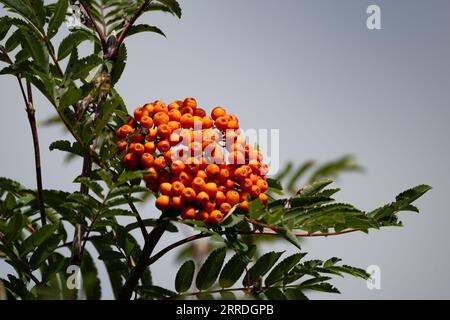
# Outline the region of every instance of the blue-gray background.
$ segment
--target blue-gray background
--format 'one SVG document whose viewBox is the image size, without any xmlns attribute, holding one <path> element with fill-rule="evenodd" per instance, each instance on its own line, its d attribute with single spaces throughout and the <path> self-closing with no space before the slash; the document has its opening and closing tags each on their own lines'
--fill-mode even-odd
<svg viewBox="0 0 450 320">
<path fill-rule="evenodd" d="M 182 0 L 183 18 L 179 20 L 166 15 L 147 14 L 142 20 L 160 26 L 166 33 L 168 39 L 149 34 L 135 36 L 127 42 L 129 58 L 128 66 L 118 87 L 130 110 L 143 102 L 159 99 L 168 101 L 188 96 L 195 96 L 201 105 L 207 108 L 220 104 L 237 114 L 245 128 L 280 128 L 280 158 L 283 163 L 291 159 L 299 162 L 312 158 L 323 162 L 351 152 L 368 170 L 363 174 L 346 174 L 337 183 L 343 190 L 337 199 L 368 210 L 392 200 L 394 195 L 408 187 L 422 183 L 429 183 L 435 188 L 417 203 L 422 214 L 402 213 L 405 228 L 390 228 L 365 234 L 353 234 L 325 239 L 310 239 L 303 245 L 310 257 L 325 258 L 338 255 L 348 264 L 364 267 L 374 264 L 381 267 L 381 290 L 368 290 L 363 280 L 347 278 L 334 281 L 343 295 L 314 294 L 312 298 L 362 298 L 366 299 L 417 298 L 450 298 L 450 255 L 447 232 L 450 219 L 447 206 L 450 189 L 449 173 L 450 67 L 450 2 L 445 0 L 398 1 L 366 0 L 252 1 Z M 35 181 L 31 137 L 16 81 L 12 78 L 0 77 L 1 98 L 0 138 L 2 150 L 0 174 L 34 187 Z M 65 163 L 61 153 L 48 151 L 48 146 L 52 141 L 66 137 L 59 127 L 40 128 L 44 182 L 45 187 L 73 190 L 78 186 L 70 182 L 80 171 L 80 162 Z M 152 268 L 156 284 L 171 286 L 176 270 L 174 256 L 167 256 Z M 366 28 L 366 7 L 371 4 L 380 5 L 382 15 L 382 30 L 370 31 Z M 42 120 L 53 114 L 51 107 L 39 96 L 37 100 L 38 119 Z M 148 204 L 142 208 L 145 217 L 155 216 L 155 210 Z M 0 263 L 0 276 L 11 269 Z M 112 297 L 109 287 L 104 287 L 104 298 Z M 163 244 L 174 240 L 172 236 L 164 239 Z"/>
</svg>

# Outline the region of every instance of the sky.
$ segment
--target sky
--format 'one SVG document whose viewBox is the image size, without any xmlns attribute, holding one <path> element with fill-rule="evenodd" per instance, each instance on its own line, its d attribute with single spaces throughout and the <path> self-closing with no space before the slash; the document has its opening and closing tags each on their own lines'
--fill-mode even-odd
<svg viewBox="0 0 450 320">
<path fill-rule="evenodd" d="M 444 0 L 412 1 L 319 0 L 247 1 L 196 0 L 180 2 L 184 12 L 181 20 L 162 14 L 148 14 L 139 21 L 159 26 L 167 35 L 167 39 L 153 34 L 137 34 L 127 41 L 128 65 L 117 87 L 131 112 L 135 107 L 157 99 L 169 102 L 192 95 L 206 110 L 221 105 L 237 115 L 243 128 L 280 129 L 280 160 L 282 164 L 291 160 L 298 164 L 310 158 L 322 162 L 351 153 L 366 169 L 364 173 L 343 174 L 334 184 L 343 190 L 336 196 L 339 201 L 351 203 L 364 210 L 370 210 L 393 200 L 397 193 L 424 182 L 434 188 L 416 203 L 422 213 L 401 213 L 404 228 L 388 228 L 366 234 L 350 234 L 337 237 L 308 239 L 302 246 L 310 258 L 326 259 L 333 256 L 341 257 L 344 263 L 364 268 L 376 264 L 381 270 L 381 289 L 369 290 L 364 281 L 348 277 L 332 282 L 341 290 L 342 295 L 312 294 L 315 299 L 450 299 L 450 252 L 446 235 L 450 219 L 447 202 L 450 185 L 449 163 L 450 77 L 450 2 Z M 34 188 L 35 182 L 31 136 L 17 83 L 13 77 L 0 77 L 2 104 L 0 123 L 0 141 L 2 148 L 0 174 Z M 72 182 L 81 169 L 81 162 L 65 162 L 62 153 L 47 150 L 50 142 L 68 137 L 60 127 L 40 127 L 44 185 L 47 189 L 58 188 L 73 192 L 78 186 Z M 151 268 L 157 284 L 172 287 L 177 268 L 173 254 L 162 259 Z M 374 4 L 381 8 L 381 30 L 368 30 L 366 8 Z M 36 99 L 37 117 L 42 121 L 55 113 L 39 95 Z M 146 219 L 157 214 L 149 202 L 140 207 Z M 282 242 L 264 246 L 294 252 L 294 248 Z M 175 241 L 175 235 L 164 238 L 160 246 Z M 105 298 L 113 297 L 106 284 L 103 289 Z M 10 269 L 0 262 L 0 276 Z M 68 32 L 64 29 L 55 39 L 59 40 Z"/>
</svg>

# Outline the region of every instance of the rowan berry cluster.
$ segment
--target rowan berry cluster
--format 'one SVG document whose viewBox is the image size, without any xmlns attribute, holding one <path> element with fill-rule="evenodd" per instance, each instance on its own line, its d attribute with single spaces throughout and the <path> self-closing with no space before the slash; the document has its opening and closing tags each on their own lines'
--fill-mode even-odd
<svg viewBox="0 0 450 320">
<path fill-rule="evenodd" d="M 148 171 L 144 177 L 147 187 L 157 194 L 156 205 L 161 211 L 173 211 L 180 214 L 183 219 L 198 219 L 210 226 L 220 223 L 224 217 L 234 206 L 238 206 L 244 212 L 248 211 L 248 200 L 259 198 L 264 205 L 268 199 L 265 193 L 268 188 L 266 176 L 268 169 L 267 164 L 263 163 L 261 153 L 248 144 L 239 127 L 239 121 L 235 115 L 229 114 L 221 107 L 215 107 L 209 117 L 203 109 L 198 107 L 195 98 L 187 98 L 183 101 L 176 101 L 168 105 L 158 100 L 138 108 L 134 112 L 134 117 L 126 124 L 118 128 L 116 132 L 119 139 L 117 146 L 123 154 L 123 164 L 129 170 L 142 169 Z"/>
</svg>

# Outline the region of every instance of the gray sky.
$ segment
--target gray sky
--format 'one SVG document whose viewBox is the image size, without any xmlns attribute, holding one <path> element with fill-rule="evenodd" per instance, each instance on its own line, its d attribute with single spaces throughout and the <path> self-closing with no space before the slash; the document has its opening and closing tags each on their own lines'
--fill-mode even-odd
<svg viewBox="0 0 450 320">
<path fill-rule="evenodd" d="M 450 298 L 450 253 L 447 245 L 446 232 L 450 219 L 446 204 L 450 185 L 448 165 L 450 158 L 448 143 L 449 134 L 450 68 L 449 18 L 450 2 L 444 0 L 412 1 L 319 0 L 297 1 L 237 1 L 198 0 L 181 2 L 184 16 L 179 20 L 166 15 L 148 15 L 141 20 L 159 26 L 166 32 L 167 39 L 151 34 L 136 35 L 127 42 L 129 62 L 118 87 L 130 110 L 145 102 L 157 99 L 168 101 L 193 95 L 207 110 L 220 104 L 239 116 L 242 127 L 250 128 L 280 128 L 280 159 L 283 163 L 289 160 L 300 162 L 312 158 L 323 162 L 351 152 L 367 170 L 365 174 L 345 174 L 336 184 L 344 190 L 337 197 L 339 201 L 350 202 L 362 209 L 369 210 L 392 200 L 397 193 L 420 183 L 430 184 L 435 189 L 417 202 L 422 214 L 405 213 L 401 215 L 405 228 L 390 228 L 365 234 L 351 234 L 335 238 L 307 240 L 303 247 L 310 257 L 326 259 L 334 255 L 343 258 L 344 263 L 365 268 L 373 264 L 381 266 L 381 290 L 368 290 L 363 280 L 347 278 L 334 281 L 343 294 L 335 295 L 314 294 L 314 298 L 374 299 L 409 298 Z M 0 174 L 34 187 L 35 183 L 31 137 L 16 82 L 12 77 L 0 77 L 3 108 L 0 120 L 0 136 L 3 153 L 1 159 Z M 45 187 L 74 190 L 73 178 L 79 173 L 81 164 L 77 162 L 65 163 L 62 153 L 47 151 L 51 142 L 65 137 L 61 129 L 53 127 L 40 129 Z M 157 283 L 172 287 L 175 269 L 173 256 L 169 256 L 156 264 L 152 270 Z M 382 30 L 369 31 L 366 27 L 366 8 L 370 3 L 381 6 Z M 44 119 L 53 114 L 51 107 L 42 99 L 37 98 L 38 119 Z M 145 217 L 154 217 L 157 213 L 149 203 L 142 207 Z M 171 236 L 164 239 L 163 244 L 175 239 Z M 112 297 L 106 286 L 104 296 Z M 293 251 L 291 247 L 283 243 L 281 247 Z M 0 264 L 0 274 L 8 269 Z"/>
</svg>

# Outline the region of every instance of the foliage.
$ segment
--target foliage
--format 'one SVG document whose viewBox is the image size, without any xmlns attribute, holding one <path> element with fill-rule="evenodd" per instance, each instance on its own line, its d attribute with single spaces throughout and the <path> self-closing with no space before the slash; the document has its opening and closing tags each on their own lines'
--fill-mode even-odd
<svg viewBox="0 0 450 320">
<path fill-rule="evenodd" d="M 0 0 L 10 14 L 0 18 L 0 61 L 4 64 L 0 74 L 16 76 L 23 91 L 23 81 L 39 91 L 54 108 L 57 118 L 72 136 L 73 141 L 55 141 L 48 147 L 83 159 L 83 173 L 72 181 L 80 186 L 80 191 L 71 193 L 60 190 L 32 189 L 7 178 L 0 178 L 0 258 L 15 270 L 0 281 L 0 298 L 17 299 L 100 299 L 102 291 L 97 266 L 100 260 L 105 265 L 115 297 L 130 298 L 132 292 L 142 299 L 188 298 L 194 296 L 204 299 L 217 298 L 236 298 L 235 292 L 257 299 L 306 299 L 305 292 L 312 290 L 338 293 L 329 282 L 331 276 L 347 274 L 365 279 L 368 275 L 361 269 L 339 264 L 339 259 L 303 261 L 305 253 L 300 250 L 299 237 L 337 234 L 400 225 L 397 214 L 402 211 L 419 211 L 411 204 L 431 188 L 423 184 L 399 194 L 393 202 L 369 212 L 364 212 L 349 204 L 338 203 L 331 197 L 340 189 L 330 188 L 331 178 L 343 170 L 360 170 L 351 158 L 346 157 L 316 168 L 302 187 L 298 188 L 298 180 L 315 167 L 313 162 L 304 163 L 287 179 L 292 170 L 292 165 L 270 181 L 271 199 L 266 207 L 258 200 L 250 203 L 248 215 L 238 211 L 210 230 L 200 221 L 181 221 L 174 217 L 162 215 L 159 219 L 142 219 L 134 204 L 149 194 L 148 189 L 141 186 L 143 172 L 127 172 L 117 157 L 115 129 L 128 120 L 126 104 L 115 89 L 128 59 L 124 42 L 129 36 L 144 32 L 166 35 L 156 26 L 135 23 L 140 16 L 158 11 L 181 18 L 181 9 L 176 0 L 93 0 L 79 1 L 83 13 L 81 26 L 65 31 L 64 22 L 71 0 L 59 0 L 48 5 L 41 0 Z M 175 276 L 175 291 L 153 285 L 150 266 L 177 246 L 209 236 L 220 244 L 197 269 L 191 258 L 183 263 Z M 295 246 L 299 252 L 287 257 L 281 252 L 258 253 L 255 239 L 261 235 L 284 238 Z M 164 232 L 178 232 L 176 224 L 189 225 L 197 233 L 154 254 L 154 248 Z M 79 266 L 83 281 L 82 289 L 76 290 L 66 286 L 72 279 L 71 265 Z M 80 57 L 78 47 L 85 42 L 92 44 L 92 53 Z M 31 96 L 23 93 L 29 116 L 35 116 Z M 133 230 L 141 231 L 144 241 L 144 246 L 135 238 Z M 133 218 L 137 221 L 123 226 L 122 216 Z M 58 46 L 53 43 L 57 33 L 65 34 Z M 287 180 L 288 196 L 283 198 L 282 182 Z"/>
</svg>

